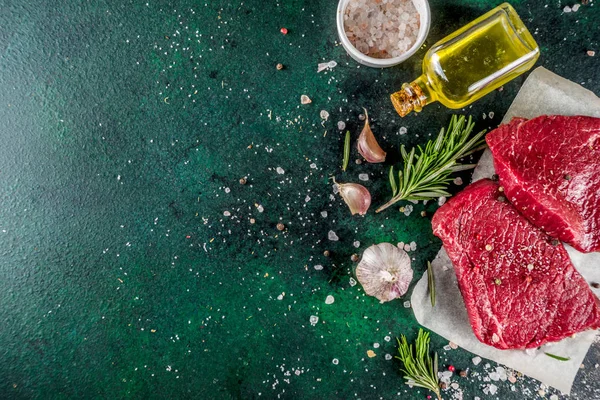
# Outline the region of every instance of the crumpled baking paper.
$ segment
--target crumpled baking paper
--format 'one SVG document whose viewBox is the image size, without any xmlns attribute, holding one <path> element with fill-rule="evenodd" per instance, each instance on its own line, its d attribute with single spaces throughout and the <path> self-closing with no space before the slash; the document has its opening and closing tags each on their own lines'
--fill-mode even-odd
<svg viewBox="0 0 600 400">
<path fill-rule="evenodd" d="M 431 307 L 426 273 L 415 286 L 411 299 L 412 306 L 417 320 L 422 325 L 474 354 L 497 362 L 521 372 L 561 391 L 568 394 L 582 362 L 595 339 L 597 331 L 589 330 L 558 342 L 544 345 L 538 350 L 500 350 L 482 343 L 477 339 L 472 331 L 465 306 L 458 287 L 452 264 L 443 248 L 432 263 L 435 275 L 436 297 L 436 307 Z M 590 91 L 543 68 L 540 67 L 533 71 L 523 85 L 501 123 L 507 123 L 514 117 L 532 118 L 543 114 L 586 115 L 600 117 L 600 99 Z M 575 267 L 588 282 L 600 282 L 600 253 L 583 254 L 565 245 Z M 473 175 L 473 181 L 491 176 L 494 172 L 493 161 L 490 151 L 485 150 Z M 569 361 L 560 361 L 547 356 L 545 352 L 564 357 L 570 357 Z M 592 289 L 596 295 L 600 295 L 600 289 Z"/>
</svg>

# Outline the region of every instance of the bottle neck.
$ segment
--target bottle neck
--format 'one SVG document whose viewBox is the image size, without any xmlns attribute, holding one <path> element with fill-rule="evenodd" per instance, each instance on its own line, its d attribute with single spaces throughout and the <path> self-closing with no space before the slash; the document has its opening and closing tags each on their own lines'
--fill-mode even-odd
<svg viewBox="0 0 600 400">
<path fill-rule="evenodd" d="M 396 92 L 391 95 L 391 100 L 396 110 L 401 117 L 403 117 L 410 113 L 411 111 L 420 112 L 424 106 L 435 101 L 434 92 L 432 91 L 426 76 L 421 74 L 421 76 L 409 84 L 404 82 L 400 91 Z"/>
</svg>

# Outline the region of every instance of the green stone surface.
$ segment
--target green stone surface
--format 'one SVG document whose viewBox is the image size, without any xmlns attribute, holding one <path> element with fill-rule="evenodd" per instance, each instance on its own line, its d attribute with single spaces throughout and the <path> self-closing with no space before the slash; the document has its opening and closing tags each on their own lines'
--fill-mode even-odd
<svg viewBox="0 0 600 400">
<path fill-rule="evenodd" d="M 416 282 L 442 244 L 431 233 L 430 218 L 438 205 L 418 205 L 409 217 L 395 209 L 353 218 L 340 198 L 331 199 L 330 175 L 341 181 L 358 181 L 358 175 L 367 172 L 374 205 L 382 204 L 388 197 L 387 168 L 399 160 L 398 145 L 420 145 L 447 123 L 452 112 L 436 104 L 401 120 L 393 110 L 387 95 L 420 74 L 422 56 L 433 43 L 501 2 L 431 0 L 433 24 L 425 47 L 404 64 L 384 71 L 358 66 L 339 45 L 335 25 L 336 1 L 282 0 L 128 1 L 2 0 L 0 10 L 0 399 L 132 398 L 269 399 L 424 399 L 428 393 L 404 385 L 398 360 L 386 360 L 385 354 L 396 355 L 395 337 L 403 333 L 413 340 L 419 327 L 403 299 L 382 305 L 349 283 L 353 267 L 350 256 L 377 242 L 417 242 L 417 251 L 411 252 Z M 586 50 L 600 51 L 600 10 L 595 0 L 571 13 L 563 13 L 565 1 L 512 1 L 541 47 L 541 58 L 537 63 L 600 94 L 599 55 L 588 57 Z M 441 367 L 470 368 L 469 378 L 453 377 L 461 387 L 444 392 L 444 398 L 534 399 L 560 395 L 550 388 L 541 397 L 539 381 L 520 377 L 515 384 L 484 381 L 497 364 L 473 366 L 471 354 L 459 349 L 444 351 L 447 341 L 433 334 L 432 346 L 440 355 Z M 355 149 L 347 172 L 341 173 L 343 138 L 336 122 L 345 121 L 355 140 L 360 130 L 362 106 L 368 108 L 374 130 L 388 154 L 386 165 L 355 165 Z M 522 76 L 462 111 L 473 115 L 479 128 L 495 128 L 523 82 Z M 593 346 L 577 378 L 571 399 L 599 399 L 599 346 Z M 318 62 L 338 61 L 334 70 L 316 73 Z M 499 387 L 494 397 L 483 392 L 491 382 Z M 301 94 L 311 96 L 312 104 L 300 105 Z M 341 240 L 328 241 L 329 230 L 335 231 Z M 319 118 L 321 109 L 330 112 L 327 122 Z M 328 294 L 335 297 L 334 304 L 324 304 Z M 276 229 L 277 222 L 286 224 L 283 233 Z M 312 315 L 320 318 L 314 327 L 309 321 Z"/>
</svg>

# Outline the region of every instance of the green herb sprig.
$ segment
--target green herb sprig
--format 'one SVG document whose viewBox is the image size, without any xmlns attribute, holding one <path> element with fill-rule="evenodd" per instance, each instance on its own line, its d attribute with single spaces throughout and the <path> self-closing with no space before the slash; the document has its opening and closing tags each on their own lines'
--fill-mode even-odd
<svg viewBox="0 0 600 400">
<path fill-rule="evenodd" d="M 432 307 L 436 306 L 435 305 L 436 300 L 435 295 L 436 297 L 435 288 L 435 284 L 433 268 L 430 262 L 428 261 L 427 265 L 428 265 L 427 271 L 428 281 L 428 286 L 430 295 L 430 299 Z"/>
<path fill-rule="evenodd" d="M 350 154 L 350 146 L 351 138 L 350 131 L 347 131 L 345 137 L 343 160 L 342 171 L 346 171 L 349 162 Z"/>
<path fill-rule="evenodd" d="M 546 355 L 557 360 L 562 361 L 569 361 L 570 359 L 571 358 L 558 356 L 547 352 L 545 352 Z"/>
<path fill-rule="evenodd" d="M 433 391 L 437 396 L 438 400 L 441 400 L 440 390 L 438 376 L 438 357 L 436 352 L 433 358 L 429 355 L 429 341 L 430 343 L 429 333 L 420 329 L 414 346 L 408 344 L 405 336 L 401 334 L 401 339 L 397 339 L 399 346 L 399 356 L 395 356 L 402 361 L 405 368 L 400 370 L 405 373 L 406 384 L 421 387 Z"/>
<path fill-rule="evenodd" d="M 484 136 L 485 129 L 470 138 L 474 125 L 470 116 L 467 121 L 464 116 L 453 115 L 447 130 L 441 129 L 439 134 L 435 140 L 430 140 L 426 145 L 424 150 L 420 145 L 407 152 L 404 146 L 401 146 L 401 152 L 404 163 L 403 169 L 398 172 L 398 179 L 397 184 L 392 166 L 389 175 L 390 185 L 392 189 L 392 198 L 385 204 L 378 208 L 375 212 L 379 212 L 402 200 L 418 201 L 434 199 L 443 196 L 450 196 L 446 189 L 451 180 L 450 175 L 455 172 L 474 168 L 475 164 L 459 164 L 458 160 L 486 147 Z"/>
</svg>

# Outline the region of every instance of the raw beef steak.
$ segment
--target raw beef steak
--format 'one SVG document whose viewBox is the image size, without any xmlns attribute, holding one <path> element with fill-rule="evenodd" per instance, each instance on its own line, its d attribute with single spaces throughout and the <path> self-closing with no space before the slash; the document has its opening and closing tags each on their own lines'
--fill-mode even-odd
<svg viewBox="0 0 600 400">
<path fill-rule="evenodd" d="M 509 125 L 501 126 L 488 134 L 486 139 L 492 153 L 497 174 L 509 200 L 523 215 L 549 235 L 570 244 L 582 252 L 600 251 L 600 118 L 577 116 L 573 117 L 559 116 L 541 116 L 531 120 L 513 119 Z"/>
<path fill-rule="evenodd" d="M 498 184 L 489 180 L 480 180 L 452 198 L 435 213 L 432 222 L 434 234 L 442 239 L 444 247 L 453 263 L 458 282 L 475 336 L 482 342 L 500 349 L 518 349 L 538 347 L 544 343 L 559 340 L 586 329 L 600 327 L 600 303 L 583 278 L 574 268 L 565 249 L 559 241 L 550 237 L 534 226 L 504 199 Z"/>
</svg>

